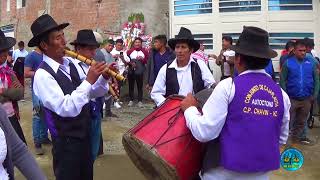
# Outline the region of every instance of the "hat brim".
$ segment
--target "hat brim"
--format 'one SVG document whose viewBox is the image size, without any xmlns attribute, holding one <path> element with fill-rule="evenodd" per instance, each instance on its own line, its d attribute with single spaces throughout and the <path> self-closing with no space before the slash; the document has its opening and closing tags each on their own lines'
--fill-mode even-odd
<svg viewBox="0 0 320 180">
<path fill-rule="evenodd" d="M 188 43 L 191 47 L 192 49 L 193 47 L 193 53 L 197 51 L 200 47 L 200 43 L 198 41 L 191 39 L 183 39 L 177 38 L 173 38 L 169 40 L 168 43 L 169 47 L 173 50 L 174 50 L 177 43 L 181 41 L 187 41 Z"/>
<path fill-rule="evenodd" d="M 98 48 L 99 46 L 100 48 L 100 44 L 98 43 L 91 43 L 79 42 L 76 40 L 75 40 L 69 44 L 74 46 L 78 45 L 89 46 L 94 46 Z"/>
<path fill-rule="evenodd" d="M 255 57 L 269 59 L 277 57 L 277 55 L 278 55 L 276 51 L 275 51 L 270 48 L 262 49 L 264 50 L 260 52 L 256 51 L 254 51 L 247 49 L 239 47 L 241 46 L 234 45 L 229 48 L 239 54 Z"/>
<path fill-rule="evenodd" d="M 0 51 L 7 50 L 7 49 L 11 49 L 16 43 L 16 39 L 11 37 L 6 37 L 7 43 L 8 44 L 0 45 Z"/>
<path fill-rule="evenodd" d="M 62 24 L 61 24 L 57 26 L 52 27 L 40 33 L 35 36 L 28 42 L 28 46 L 30 47 L 34 47 L 39 45 L 40 41 L 40 37 L 47 33 L 47 32 L 57 29 L 63 29 L 70 25 L 70 23 L 64 23 Z"/>
</svg>

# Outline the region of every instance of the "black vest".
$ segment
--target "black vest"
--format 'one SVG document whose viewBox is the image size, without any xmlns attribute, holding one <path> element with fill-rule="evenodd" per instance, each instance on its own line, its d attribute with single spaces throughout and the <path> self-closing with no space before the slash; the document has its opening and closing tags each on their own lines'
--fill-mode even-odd
<svg viewBox="0 0 320 180">
<path fill-rule="evenodd" d="M 180 89 L 177 77 L 177 72 L 175 68 L 168 68 L 173 61 L 173 60 L 167 63 L 166 76 L 166 92 L 165 97 L 167 97 L 174 94 L 178 94 Z M 195 62 L 191 62 L 191 69 L 192 77 L 193 89 L 194 93 L 196 93 L 204 89 L 205 89 L 204 84 L 204 80 L 203 82 L 201 70 L 198 64 L 196 58 L 195 60 L 194 58 Z"/>
<path fill-rule="evenodd" d="M 90 119 L 91 119 L 90 114 L 90 106 L 88 101 L 88 104 L 84 105 L 79 115 L 75 117 L 62 117 L 58 115 L 54 112 L 42 106 L 42 113 L 44 116 L 44 118 L 48 125 L 48 127 L 52 136 L 66 137 L 84 138 L 89 135 Z M 74 64 L 70 63 L 70 75 L 72 80 L 69 79 L 59 68 L 56 74 L 51 67 L 46 63 L 42 62 L 39 68 L 43 69 L 52 75 L 59 85 L 65 95 L 70 94 L 81 84 L 81 81 L 77 70 Z"/>
</svg>

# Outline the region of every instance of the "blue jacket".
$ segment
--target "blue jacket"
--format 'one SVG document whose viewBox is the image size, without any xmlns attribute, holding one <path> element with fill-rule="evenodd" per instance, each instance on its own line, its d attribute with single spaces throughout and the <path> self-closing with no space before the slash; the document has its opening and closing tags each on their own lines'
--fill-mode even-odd
<svg viewBox="0 0 320 180">
<path fill-rule="evenodd" d="M 287 79 L 286 88 L 288 95 L 292 98 L 303 99 L 305 98 L 313 95 L 315 86 L 315 80 L 314 73 L 316 66 L 316 65 L 310 58 L 306 57 L 304 58 L 302 62 L 299 62 L 295 56 L 289 58 L 286 62 L 287 72 Z"/>
</svg>

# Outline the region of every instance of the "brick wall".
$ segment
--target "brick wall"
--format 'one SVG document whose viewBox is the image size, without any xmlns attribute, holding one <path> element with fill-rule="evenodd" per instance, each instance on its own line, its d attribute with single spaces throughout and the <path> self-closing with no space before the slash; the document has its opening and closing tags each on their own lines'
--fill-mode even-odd
<svg viewBox="0 0 320 180">
<path fill-rule="evenodd" d="M 43 10 L 45 9 L 45 5 L 44 1 L 40 1 L 34 0 L 35 1 L 27 0 L 26 3 L 26 7 L 21 8 L 17 9 L 16 6 L 16 0 L 11 0 L 10 3 L 10 7 L 11 5 L 10 11 L 6 11 L 6 6 L 7 0 L 2 0 L 1 3 L 1 14 L 0 18 L 1 22 L 0 24 L 3 25 L 14 24 L 15 28 L 15 38 L 19 41 L 25 41 L 26 44 L 30 39 L 31 39 L 32 35 L 30 28 L 31 23 L 38 17 L 38 11 Z"/>
<path fill-rule="evenodd" d="M 0 21 L 0 26 L 11 24 L 15 24 L 15 36 L 19 42 L 21 39 L 27 43 L 31 38 L 32 36 L 30 29 L 32 22 L 41 14 L 49 12 L 58 23 L 69 22 L 71 25 L 65 29 L 65 33 L 68 43 L 74 40 L 78 30 L 87 28 L 100 31 L 98 32 L 119 32 L 121 28 L 121 24 L 126 21 L 129 14 L 137 12 L 142 12 L 145 16 L 145 22 L 147 25 L 147 32 L 153 35 L 160 34 L 167 34 L 168 20 L 165 14 L 168 10 L 169 6 L 169 0 L 162 1 L 154 0 L 87 0 L 83 1 L 75 0 L 26 0 L 26 7 L 18 9 L 16 7 L 16 0 L 11 0 L 11 8 L 9 12 L 6 11 L 6 6 L 7 0 L 2 0 L 0 6 L 1 6 Z M 49 6 L 45 3 L 48 2 Z"/>
<path fill-rule="evenodd" d="M 96 0 L 81 1 L 75 0 L 67 0 L 69 1 L 61 0 L 53 0 L 51 6 L 51 15 L 59 22 L 68 22 L 71 24 L 65 31 L 66 36 L 68 41 L 72 41 L 75 37 L 78 30 L 83 29 L 90 29 L 102 31 L 117 31 L 120 23 L 119 18 L 120 17 L 119 10 L 120 5 L 118 0 L 114 0 L 102 1 L 98 4 Z"/>
</svg>

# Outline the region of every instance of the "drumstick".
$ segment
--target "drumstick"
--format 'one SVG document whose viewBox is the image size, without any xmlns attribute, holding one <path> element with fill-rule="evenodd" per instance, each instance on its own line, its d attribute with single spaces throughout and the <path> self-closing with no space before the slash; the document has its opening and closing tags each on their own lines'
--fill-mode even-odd
<svg viewBox="0 0 320 180">
<path fill-rule="evenodd" d="M 95 60 L 91 59 L 89 59 L 75 52 L 68 50 L 65 49 L 65 53 L 69 56 L 77 59 L 83 62 L 88 65 L 93 65 L 97 63 Z M 112 77 L 114 77 L 119 81 L 125 81 L 125 77 L 120 74 L 121 73 L 116 73 L 116 72 L 107 67 L 104 71 L 105 72 Z"/>
</svg>

